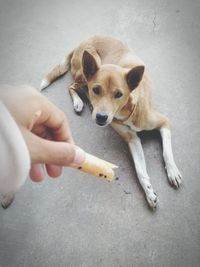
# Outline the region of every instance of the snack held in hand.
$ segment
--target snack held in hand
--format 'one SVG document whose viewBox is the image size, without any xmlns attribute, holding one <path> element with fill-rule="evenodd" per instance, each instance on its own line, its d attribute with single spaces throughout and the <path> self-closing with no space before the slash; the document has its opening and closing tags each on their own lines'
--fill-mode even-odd
<svg viewBox="0 0 200 267">
<path fill-rule="evenodd" d="M 73 168 L 76 168 L 82 171 L 91 175 L 99 177 L 105 179 L 109 181 L 112 181 L 114 177 L 115 174 L 113 170 L 119 167 L 115 165 L 99 158 L 87 153 L 86 154 L 85 162 L 80 166 L 76 167 Z"/>
</svg>

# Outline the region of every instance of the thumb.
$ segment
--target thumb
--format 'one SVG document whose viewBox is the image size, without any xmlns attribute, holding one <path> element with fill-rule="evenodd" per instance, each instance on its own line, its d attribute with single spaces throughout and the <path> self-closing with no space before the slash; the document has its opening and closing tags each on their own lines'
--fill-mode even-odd
<svg viewBox="0 0 200 267">
<path fill-rule="evenodd" d="M 65 142 L 47 140 L 39 137 L 25 129 L 24 128 L 23 135 L 24 137 L 28 147 L 31 159 L 32 164 L 41 163 L 48 164 L 52 164 L 60 166 L 68 166 L 73 165 L 78 166 L 82 164 L 85 160 L 85 152 L 80 148 L 72 144 Z"/>
</svg>

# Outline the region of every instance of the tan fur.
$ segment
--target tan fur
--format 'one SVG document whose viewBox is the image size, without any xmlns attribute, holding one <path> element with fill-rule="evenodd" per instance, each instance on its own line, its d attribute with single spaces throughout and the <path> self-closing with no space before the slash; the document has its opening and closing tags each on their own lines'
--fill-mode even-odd
<svg viewBox="0 0 200 267">
<path fill-rule="evenodd" d="M 73 53 L 74 52 L 72 52 L 65 56 L 65 57 L 62 63 L 61 63 L 56 66 L 47 74 L 46 79 L 50 83 L 51 83 L 57 79 L 59 77 L 64 74 L 68 71 L 70 67 L 70 63 Z"/>
<path fill-rule="evenodd" d="M 138 87 L 130 93 L 127 84 L 123 78 L 126 72 L 135 66 L 144 65 L 144 64 L 127 45 L 116 39 L 106 36 L 95 36 L 83 42 L 68 55 L 65 58 L 64 62 L 56 66 L 45 78 L 51 83 L 58 77 L 62 75 L 68 71 L 69 67 L 71 67 L 71 72 L 76 85 L 74 88 L 74 83 L 70 88 L 70 92 L 72 95 L 72 90 L 77 90 L 84 85 L 88 85 L 89 89 L 94 85 L 94 79 L 90 81 L 86 80 L 83 73 L 82 60 L 83 52 L 86 50 L 93 56 L 97 63 L 97 65 L 101 67 L 100 73 L 95 81 L 102 85 L 103 88 L 107 88 L 105 94 L 105 98 L 101 100 L 101 105 L 106 106 L 108 111 L 112 113 L 113 117 L 117 112 L 117 118 L 120 117 L 119 122 L 123 121 L 131 115 L 131 120 L 135 127 L 148 130 L 164 126 L 169 127 L 169 123 L 167 118 L 152 109 L 151 102 L 151 84 L 149 76 L 146 70 L 146 68 L 142 79 Z M 124 89 L 124 93 L 129 97 L 124 99 L 124 103 L 119 102 L 107 97 L 107 96 L 113 92 L 117 86 L 121 89 Z M 90 99 L 93 105 L 96 110 L 101 109 L 99 106 L 99 99 L 97 102 L 94 95 L 90 94 Z M 108 71 L 110 76 L 108 78 Z M 109 64 L 111 66 L 105 66 Z"/>
</svg>

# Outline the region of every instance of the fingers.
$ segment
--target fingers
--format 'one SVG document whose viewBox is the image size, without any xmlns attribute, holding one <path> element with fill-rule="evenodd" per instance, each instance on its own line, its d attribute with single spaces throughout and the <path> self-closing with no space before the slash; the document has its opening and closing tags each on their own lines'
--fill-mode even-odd
<svg viewBox="0 0 200 267">
<path fill-rule="evenodd" d="M 45 175 L 44 165 L 42 164 L 32 164 L 29 175 L 30 175 L 30 178 L 35 182 L 40 182 L 44 179 Z M 62 173 L 62 167 L 54 165 L 47 165 L 46 168 L 48 175 L 53 178 L 59 177 Z"/>
<path fill-rule="evenodd" d="M 50 129 L 54 140 L 61 141 L 65 141 L 69 143 L 74 143 L 72 136 L 71 131 L 68 124 L 67 119 L 64 113 L 53 104 L 50 102 L 45 98 L 44 102 L 42 106 L 42 111 L 39 118 L 38 119 L 37 124 L 41 124 L 44 126 L 48 127 Z"/>
<path fill-rule="evenodd" d="M 22 129 L 22 133 L 27 144 L 27 146 L 29 150 L 31 158 L 31 162 L 34 164 L 37 163 L 54 164 L 52 165 L 65 166 L 76 165 L 76 166 L 80 165 L 84 162 L 85 158 L 85 152 L 81 149 L 72 144 L 71 144 L 64 142 L 59 142 L 47 140 L 41 138 L 35 135 L 27 130 L 23 128 Z"/>
<path fill-rule="evenodd" d="M 35 89 L 29 86 L 20 86 L 16 87 L 10 86 L 3 86 L 4 90 L 0 93 L 2 99 L 15 119 L 17 123 L 30 130 L 31 130 L 37 125 L 42 125 L 47 127 L 52 130 L 52 134 L 55 140 L 60 141 L 66 141 L 70 143 L 73 143 L 72 135 L 69 127 L 67 121 L 65 114 L 45 97 L 41 94 Z"/>
<path fill-rule="evenodd" d="M 61 176 L 62 172 L 62 168 L 61 166 L 53 165 L 46 165 L 46 169 L 49 176 L 53 178 L 57 178 L 57 177 Z"/>
<path fill-rule="evenodd" d="M 44 178 L 45 175 L 44 170 L 44 166 L 41 164 L 33 164 L 31 167 L 30 174 L 30 178 L 35 182 L 41 182 Z"/>
</svg>

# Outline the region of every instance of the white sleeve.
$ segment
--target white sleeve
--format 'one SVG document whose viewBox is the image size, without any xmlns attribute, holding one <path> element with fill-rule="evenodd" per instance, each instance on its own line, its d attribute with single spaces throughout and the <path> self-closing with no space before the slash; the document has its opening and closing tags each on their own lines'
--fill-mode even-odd
<svg viewBox="0 0 200 267">
<path fill-rule="evenodd" d="M 30 157 L 28 149 L 23 137 L 15 121 L 5 106 L 0 99 L 0 193 L 6 194 L 11 191 L 15 191 L 21 187 L 24 183 L 29 174 L 30 166 Z"/>
</svg>

